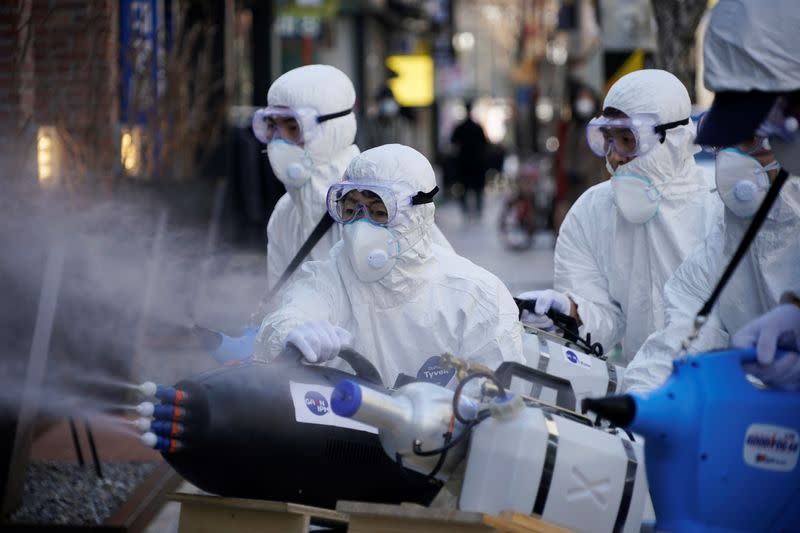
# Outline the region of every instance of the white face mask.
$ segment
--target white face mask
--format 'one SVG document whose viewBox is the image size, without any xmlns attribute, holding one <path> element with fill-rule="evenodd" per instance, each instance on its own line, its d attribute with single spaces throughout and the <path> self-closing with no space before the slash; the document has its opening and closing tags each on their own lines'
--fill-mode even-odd
<svg viewBox="0 0 800 533">
<path fill-rule="evenodd" d="M 374 225 L 364 220 L 360 220 L 343 226 L 342 230 L 344 250 L 357 277 L 364 282 L 377 282 L 388 274 L 394 266 L 400 251 L 399 241 L 390 230 L 384 227 Z"/>
<path fill-rule="evenodd" d="M 277 178 L 288 188 L 297 188 L 301 187 L 310 179 L 312 163 L 306 151 L 299 146 L 280 140 L 271 141 L 267 146 L 267 151 L 270 164 Z"/>
<path fill-rule="evenodd" d="M 617 172 L 611 178 L 611 184 L 615 203 L 621 214 L 626 220 L 634 224 L 643 224 L 649 221 L 657 214 L 662 194 L 654 184 L 647 178 L 638 175 Z"/>
<path fill-rule="evenodd" d="M 575 103 L 575 111 L 578 117 L 582 118 L 586 118 L 593 115 L 596 109 L 594 101 L 588 98 L 579 98 Z"/>
<path fill-rule="evenodd" d="M 735 148 L 727 148 L 719 152 L 716 157 L 715 170 L 716 189 L 726 207 L 734 214 L 742 218 L 750 218 L 755 214 L 767 193 L 770 184 L 767 171 L 780 167 L 776 161 L 764 167 L 753 157 Z"/>
</svg>

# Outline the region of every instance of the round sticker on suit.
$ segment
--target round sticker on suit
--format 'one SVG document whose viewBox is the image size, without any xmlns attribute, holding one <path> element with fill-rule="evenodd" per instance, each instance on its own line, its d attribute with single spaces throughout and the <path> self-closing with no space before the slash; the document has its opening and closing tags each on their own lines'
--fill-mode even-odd
<svg viewBox="0 0 800 533">
<path fill-rule="evenodd" d="M 424 381 L 433 383 L 444 387 L 447 386 L 455 374 L 455 368 L 441 366 L 442 361 L 440 356 L 433 356 L 425 361 L 417 373 L 417 379 Z"/>
</svg>

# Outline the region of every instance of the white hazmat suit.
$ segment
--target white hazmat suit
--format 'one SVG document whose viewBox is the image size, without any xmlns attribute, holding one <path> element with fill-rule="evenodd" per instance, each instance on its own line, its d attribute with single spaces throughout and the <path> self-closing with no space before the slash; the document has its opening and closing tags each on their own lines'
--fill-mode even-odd
<svg viewBox="0 0 800 533">
<path fill-rule="evenodd" d="M 573 205 L 562 224 L 555 249 L 554 289 L 567 294 L 575 303 L 582 323 L 581 334 L 591 333 L 593 342 L 600 341 L 607 350 L 622 341 L 623 363 L 629 362 L 647 337 L 665 324 L 663 293 L 664 284 L 693 248 L 702 241 L 722 207 L 710 181 L 695 163 L 693 156 L 699 149 L 694 146 L 695 124 L 690 123 L 667 130 L 665 141 L 648 152 L 617 168 L 616 173 L 634 174 L 649 179 L 662 194 L 656 214 L 644 223 L 632 223 L 625 219 L 616 205 L 611 182 L 607 181 L 590 188 Z M 662 124 L 680 121 L 690 117 L 691 105 L 687 90 L 675 76 L 662 70 L 640 70 L 624 76 L 612 86 L 603 104 L 604 108 L 612 107 L 629 115 L 655 113 Z"/>
<path fill-rule="evenodd" d="M 288 145 L 282 140 L 270 142 L 267 149 L 271 165 L 276 175 L 285 185 L 287 192 L 277 203 L 268 223 L 267 288 L 271 290 L 326 211 L 325 199 L 329 186 L 341 179 L 348 164 L 360 151 L 353 143 L 356 132 L 356 120 L 353 112 L 317 124 L 314 132 L 304 132 L 305 141 L 302 149 Z M 319 115 L 337 114 L 352 109 L 355 104 L 355 90 L 349 78 L 336 68 L 326 65 L 310 65 L 294 69 L 280 76 L 271 86 L 268 93 L 268 106 L 273 107 L 285 107 L 291 109 L 312 109 Z M 330 250 L 341 237 L 341 228 L 334 224 L 311 251 L 305 260 L 321 260 L 327 258 Z M 435 242 L 448 249 L 453 250 L 439 229 L 435 227 L 433 234 Z"/>
<path fill-rule="evenodd" d="M 749 249 L 723 291 L 699 336 L 691 345 L 690 352 L 697 353 L 727 347 L 731 335 L 753 319 L 778 305 L 783 293 L 789 291 L 800 295 L 800 180 L 791 176 L 785 185 Z M 738 217 L 726 208 L 724 213 L 708 237 L 690 255 L 666 285 L 665 294 L 667 317 L 666 327 L 652 334 L 625 371 L 624 389 L 636 392 L 651 390 L 659 386 L 671 375 L 673 359 L 678 355 L 682 341 L 691 333 L 695 316 L 711 293 L 749 225 L 750 220 Z"/>
<path fill-rule="evenodd" d="M 304 263 L 300 276 L 284 290 L 279 308 L 263 320 L 256 347 L 256 358 L 269 360 L 281 351 L 290 332 L 310 321 L 326 321 L 351 333 L 354 349 L 368 358 L 380 372 L 385 384 L 391 386 L 400 372 L 413 376 L 428 359 L 446 352 L 494 367 L 504 360 L 522 362 L 521 331 L 517 308 L 509 292 L 498 278 L 455 253 L 433 243 L 434 204 L 414 205 L 400 201 L 394 217 L 385 229 L 360 220 L 342 226 L 343 240 L 335 245 L 328 260 Z M 374 148 L 355 158 L 347 169 L 344 181 L 390 189 L 399 200 L 407 199 L 419 192 L 428 193 L 436 187 L 434 172 L 426 158 L 409 147 L 394 144 Z M 364 259 L 357 252 L 370 251 L 358 240 L 376 231 L 383 231 L 393 239 L 400 253 L 393 257 L 393 266 L 374 281 L 364 281 Z M 340 360 L 333 363 L 347 368 Z"/>
<path fill-rule="evenodd" d="M 288 175 L 284 158 L 278 159 L 268 146 L 271 165 L 276 175 L 286 186 L 287 192 L 277 203 L 268 223 L 267 272 L 267 288 L 272 288 L 326 211 L 325 198 L 329 186 L 340 180 L 348 164 L 360 151 L 353 143 L 356 132 L 356 119 L 352 113 L 319 124 L 319 133 L 304 143 L 301 161 L 305 172 L 303 176 L 294 179 Z M 355 90 L 349 78 L 336 68 L 326 65 L 310 65 L 294 69 L 280 76 L 271 86 L 268 92 L 268 106 L 284 106 L 289 108 L 310 107 L 322 115 L 352 109 L 355 104 Z M 331 248 L 341 237 L 340 228 L 334 225 L 310 252 L 307 260 L 326 259 Z"/>
</svg>

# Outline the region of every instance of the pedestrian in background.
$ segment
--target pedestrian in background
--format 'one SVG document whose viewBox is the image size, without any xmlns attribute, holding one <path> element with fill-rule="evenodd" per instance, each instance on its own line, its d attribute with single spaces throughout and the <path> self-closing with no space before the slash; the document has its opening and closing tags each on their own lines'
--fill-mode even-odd
<svg viewBox="0 0 800 533">
<path fill-rule="evenodd" d="M 598 113 L 600 106 L 599 96 L 592 88 L 578 81 L 572 81 L 569 88 L 570 116 L 562 123 L 561 140 L 554 164 L 557 182 L 557 194 L 554 218 L 554 229 L 556 235 L 567 212 L 574 203 L 589 187 L 607 179 L 608 175 L 606 171 L 604 161 L 593 154 L 586 140 L 586 124 Z"/>
<path fill-rule="evenodd" d="M 483 206 L 483 190 L 485 185 L 486 161 L 486 151 L 488 142 L 482 127 L 471 118 L 472 101 L 467 101 L 465 105 L 466 109 L 466 118 L 455 127 L 451 137 L 451 143 L 457 147 L 456 164 L 459 178 L 464 188 L 462 199 L 462 208 L 464 215 L 469 218 L 473 213 L 469 206 L 469 201 L 468 197 L 471 193 L 475 198 L 475 206 L 474 213 L 477 219 L 481 217 Z"/>
</svg>

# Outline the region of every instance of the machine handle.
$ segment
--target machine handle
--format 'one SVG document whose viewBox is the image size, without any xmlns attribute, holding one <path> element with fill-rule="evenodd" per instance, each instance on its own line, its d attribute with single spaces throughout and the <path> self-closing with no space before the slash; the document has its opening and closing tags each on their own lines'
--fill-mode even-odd
<svg viewBox="0 0 800 533">
<path fill-rule="evenodd" d="M 556 390 L 556 406 L 573 411 L 576 409 L 576 397 L 574 391 L 570 382 L 566 379 L 548 374 L 516 362 L 512 362 L 506 361 L 501 364 L 494 373 L 506 389 L 511 386 L 511 381 L 514 376 L 521 378 L 530 383 L 545 386 Z"/>
<path fill-rule="evenodd" d="M 562 313 L 553 309 L 549 309 L 545 314 L 557 325 L 562 328 L 566 340 L 574 342 L 578 340 L 578 336 L 579 328 L 576 319 L 570 315 Z M 535 308 L 536 300 L 513 298 L 519 310 L 519 318 L 521 318 L 523 309 L 535 314 Z"/>
<path fill-rule="evenodd" d="M 381 375 L 377 369 L 366 357 L 354 350 L 349 348 L 344 348 L 339 352 L 338 356 L 350 365 L 356 376 L 364 380 L 377 385 L 384 386 Z M 303 356 L 301 352 L 293 345 L 287 345 L 279 355 L 276 360 L 282 360 L 296 364 L 302 364 Z"/>
</svg>

